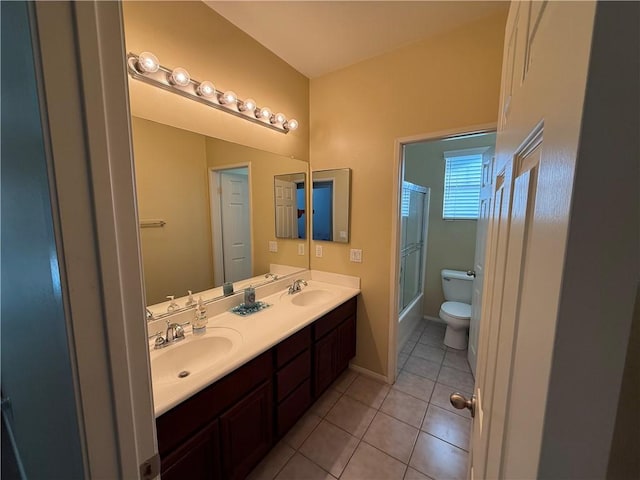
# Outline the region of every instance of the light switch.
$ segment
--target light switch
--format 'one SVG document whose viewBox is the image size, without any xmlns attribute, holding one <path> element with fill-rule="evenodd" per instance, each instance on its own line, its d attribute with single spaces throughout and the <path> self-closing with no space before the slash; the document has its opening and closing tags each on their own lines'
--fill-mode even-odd
<svg viewBox="0 0 640 480">
<path fill-rule="evenodd" d="M 350 249 L 350 261 L 353 262 L 358 263 L 362 263 L 362 250 L 360 249 Z"/>
<path fill-rule="evenodd" d="M 299 245 L 298 243 L 298 255 L 305 255 L 305 245 L 304 243 L 300 243 Z"/>
<path fill-rule="evenodd" d="M 322 245 L 316 245 L 315 249 L 315 253 L 316 257 L 322 257 L 323 255 L 323 249 Z"/>
<path fill-rule="evenodd" d="M 278 251 L 278 246 L 277 241 L 269 241 L 269 252 L 274 252 L 274 253 Z"/>
</svg>

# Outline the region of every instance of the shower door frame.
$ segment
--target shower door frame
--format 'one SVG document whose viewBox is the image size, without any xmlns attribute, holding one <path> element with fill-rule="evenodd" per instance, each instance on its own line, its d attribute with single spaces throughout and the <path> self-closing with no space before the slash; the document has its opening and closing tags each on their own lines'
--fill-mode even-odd
<svg viewBox="0 0 640 480">
<path fill-rule="evenodd" d="M 398 306 L 400 257 L 400 226 L 402 183 L 404 176 L 404 146 L 409 144 L 440 140 L 457 137 L 477 134 L 492 133 L 497 131 L 497 123 L 481 124 L 399 138 L 395 140 L 394 173 L 394 177 L 391 207 L 392 209 L 391 216 L 392 220 L 391 233 L 391 258 L 390 279 L 389 324 L 387 370 L 387 383 L 394 384 L 396 377 L 398 346 L 399 310 Z"/>
</svg>

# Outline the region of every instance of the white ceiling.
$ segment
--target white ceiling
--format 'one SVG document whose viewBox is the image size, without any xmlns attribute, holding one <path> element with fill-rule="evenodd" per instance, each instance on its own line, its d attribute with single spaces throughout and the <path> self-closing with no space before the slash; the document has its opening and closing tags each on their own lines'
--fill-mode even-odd
<svg viewBox="0 0 640 480">
<path fill-rule="evenodd" d="M 508 9 L 508 2 L 504 1 L 321 1 L 264 1 L 204 1 L 209 6 L 309 78 L 314 78 L 417 41 L 457 27 L 485 16 Z"/>
</svg>

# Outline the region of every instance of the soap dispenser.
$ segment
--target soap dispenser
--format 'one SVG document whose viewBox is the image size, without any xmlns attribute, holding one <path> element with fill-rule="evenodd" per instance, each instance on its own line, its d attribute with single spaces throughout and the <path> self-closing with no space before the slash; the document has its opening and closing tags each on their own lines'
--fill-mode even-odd
<svg viewBox="0 0 640 480">
<path fill-rule="evenodd" d="M 208 321 L 206 308 L 203 304 L 202 297 L 199 297 L 196 309 L 194 318 L 192 322 L 192 330 L 194 335 L 201 335 L 205 333 Z"/>
</svg>

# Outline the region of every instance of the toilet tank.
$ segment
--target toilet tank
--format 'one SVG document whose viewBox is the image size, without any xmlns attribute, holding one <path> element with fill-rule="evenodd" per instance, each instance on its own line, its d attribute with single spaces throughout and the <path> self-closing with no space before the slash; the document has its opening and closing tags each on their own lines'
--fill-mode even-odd
<svg viewBox="0 0 640 480">
<path fill-rule="evenodd" d="M 472 299 L 473 277 L 467 275 L 465 271 L 461 271 L 444 269 L 441 272 L 443 292 L 446 301 L 453 301 L 471 304 Z"/>
</svg>

